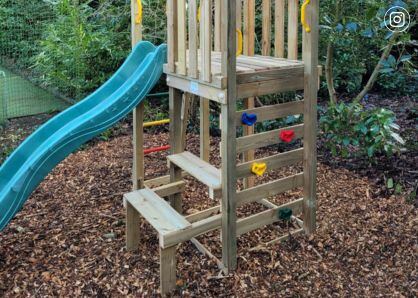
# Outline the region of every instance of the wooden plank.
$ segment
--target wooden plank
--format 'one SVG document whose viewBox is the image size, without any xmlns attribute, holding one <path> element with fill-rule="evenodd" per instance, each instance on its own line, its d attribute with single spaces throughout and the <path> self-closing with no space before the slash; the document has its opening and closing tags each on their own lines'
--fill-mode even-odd
<svg viewBox="0 0 418 298">
<path fill-rule="evenodd" d="M 214 230 L 221 228 L 222 218 L 222 214 L 218 214 L 191 224 L 192 225 L 188 228 L 180 231 L 176 231 L 162 235 L 159 240 L 160 242 L 160 247 L 169 247 L 189 240 L 200 235 L 208 232 Z"/>
<path fill-rule="evenodd" d="M 282 118 L 293 115 L 299 115 L 303 114 L 304 110 L 304 100 L 301 101 L 297 101 L 280 104 L 272 105 L 268 105 L 261 107 L 254 108 L 238 111 L 236 114 L 236 126 L 242 126 L 241 118 L 243 113 L 252 114 L 257 114 L 257 122 L 260 122 Z"/>
<path fill-rule="evenodd" d="M 215 256 L 211 253 L 209 249 L 207 248 L 195 238 L 192 238 L 191 241 L 200 252 L 204 255 L 206 255 L 212 259 L 216 262 L 219 269 L 223 269 L 223 265 L 221 261 Z"/>
<path fill-rule="evenodd" d="M 133 166 L 132 170 L 133 190 L 140 189 L 144 187 L 143 183 L 145 178 L 144 167 L 144 154 L 143 150 L 144 138 L 143 132 L 144 112 L 144 103 L 142 102 L 133 110 Z M 131 30 L 132 48 L 136 46 L 136 44 L 142 40 L 142 24 L 137 24 L 136 19 L 138 12 L 138 2 L 135 0 L 131 0 Z"/>
<path fill-rule="evenodd" d="M 236 207 L 236 202 L 235 198 L 236 192 L 236 176 L 235 172 L 236 154 L 236 139 L 235 119 L 237 91 L 236 80 L 236 0 L 231 0 L 227 1 L 223 1 L 223 13 L 222 20 L 224 31 L 222 44 L 226 45 L 222 50 L 222 59 L 223 73 L 227 79 L 227 90 L 228 94 L 227 103 L 221 106 L 221 117 L 222 121 L 221 130 L 222 135 L 221 140 L 222 172 L 221 176 L 222 186 L 222 230 L 221 234 L 222 246 L 222 260 L 225 268 L 225 272 L 228 273 L 236 268 L 237 262 Z"/>
<path fill-rule="evenodd" d="M 186 49 L 187 45 L 186 18 L 186 1 L 184 0 L 177 0 L 177 7 L 178 11 L 177 16 L 178 20 L 178 24 L 177 29 L 178 27 L 178 65 L 177 72 L 182 75 L 186 75 Z"/>
<path fill-rule="evenodd" d="M 189 117 L 190 111 L 190 107 L 193 95 L 188 93 L 184 93 L 183 96 L 183 101 L 181 115 L 181 130 L 182 144 L 183 146 L 182 151 L 184 151 L 186 147 L 187 132 Z"/>
<path fill-rule="evenodd" d="M 270 197 L 293 189 L 299 187 L 303 186 L 303 173 L 299 173 L 299 174 L 273 181 L 247 189 L 237 192 L 236 199 L 238 205 L 241 206 L 241 205 L 257 201 L 261 199 Z"/>
<path fill-rule="evenodd" d="M 210 112 L 209 107 L 210 103 L 209 100 L 201 97 L 200 100 L 200 158 L 205 161 L 209 163 L 210 153 Z"/>
<path fill-rule="evenodd" d="M 210 99 L 219 103 L 226 103 L 226 96 L 227 92 L 225 90 L 221 90 L 215 87 L 210 86 L 197 81 L 195 81 L 188 79 L 170 75 L 167 79 L 167 85 L 170 87 L 176 88 L 192 94 Z"/>
<path fill-rule="evenodd" d="M 262 3 L 262 55 L 266 56 L 270 56 L 271 52 L 271 0 L 263 0 Z"/>
<path fill-rule="evenodd" d="M 244 30 L 243 34 L 244 50 L 244 55 L 245 55 L 249 56 L 254 55 L 255 47 L 255 0 L 244 0 Z"/>
<path fill-rule="evenodd" d="M 285 78 L 277 80 L 272 80 L 257 82 L 239 84 L 237 88 L 237 98 L 245 98 L 277 93 L 281 92 L 290 91 L 303 90 L 303 80 L 297 79 L 294 77 L 289 78 Z"/>
<path fill-rule="evenodd" d="M 165 297 L 176 288 L 176 248 L 174 245 L 173 247 L 163 248 L 160 247 L 160 286 L 161 296 Z"/>
<path fill-rule="evenodd" d="M 275 68 L 268 70 L 258 71 L 250 73 L 246 72 L 247 73 L 237 73 L 237 84 L 256 83 L 263 81 L 283 80 L 288 81 L 296 82 L 298 89 L 302 84 L 303 79 L 304 65 L 284 69 L 283 67 L 279 69 Z"/>
<path fill-rule="evenodd" d="M 134 251 L 138 249 L 140 237 L 140 218 L 139 214 L 132 205 L 128 202 L 126 202 L 126 247 L 128 251 Z"/>
<path fill-rule="evenodd" d="M 183 192 L 185 187 L 185 182 L 183 181 L 176 181 L 178 182 L 171 183 L 153 188 L 152 191 L 160 197 L 162 198 L 179 193 Z"/>
<path fill-rule="evenodd" d="M 278 57 L 284 58 L 285 46 L 285 0 L 275 0 L 275 23 L 274 21 L 275 27 L 275 56 Z"/>
<path fill-rule="evenodd" d="M 256 251 L 265 249 L 265 247 L 270 245 L 278 243 L 283 242 L 289 239 L 289 235 L 294 236 L 298 235 L 304 232 L 304 230 L 302 229 L 296 229 L 298 230 L 293 230 L 289 232 L 289 234 L 287 234 L 281 236 L 277 238 L 262 244 L 256 246 L 248 250 L 251 251 Z"/>
<path fill-rule="evenodd" d="M 286 127 L 265 132 L 256 134 L 249 136 L 244 136 L 237 139 L 237 152 L 243 152 L 248 150 L 253 149 L 264 147 L 276 144 L 282 142 L 279 137 L 281 131 L 286 130 L 293 130 L 295 134 L 295 139 L 303 137 L 304 131 L 304 125 L 302 124 Z"/>
<path fill-rule="evenodd" d="M 214 40 L 214 50 L 220 52 L 221 50 L 221 39 L 222 41 L 221 34 L 221 16 L 222 12 L 221 7 L 222 9 L 221 0 L 214 0 L 215 10 L 215 17 Z"/>
<path fill-rule="evenodd" d="M 170 183 L 170 175 L 167 175 L 163 176 L 147 180 L 144 182 L 144 186 L 148 187 L 149 188 L 155 188 Z M 189 175 L 185 172 L 182 172 L 182 178 L 183 178 Z"/>
<path fill-rule="evenodd" d="M 202 56 L 201 63 L 201 79 L 207 82 L 211 82 L 212 76 L 211 52 L 212 50 L 212 0 L 201 0 L 201 9 L 200 32 L 200 48 Z"/>
<path fill-rule="evenodd" d="M 188 73 L 190 77 L 194 78 L 198 78 L 198 36 L 197 13 L 197 4 L 196 0 L 189 0 L 189 49 L 188 53 L 189 61 Z"/>
<path fill-rule="evenodd" d="M 303 148 L 298 149 L 287 152 L 276 154 L 272 156 L 261 158 L 254 161 L 250 161 L 242 163 L 237 166 L 237 178 L 242 178 L 251 176 L 255 175 L 251 171 L 252 164 L 255 162 L 260 163 L 267 163 L 267 170 L 273 170 L 282 167 L 293 165 L 299 162 L 303 161 Z"/>
<path fill-rule="evenodd" d="M 213 207 L 212 207 L 187 216 L 185 217 L 188 222 L 193 223 L 207 218 L 220 212 L 220 205 L 217 206 Z"/>
<path fill-rule="evenodd" d="M 170 125 L 169 129 L 170 131 L 170 144 L 171 148 L 170 150 L 171 154 L 176 154 L 180 153 L 184 150 L 184 146 L 182 134 L 182 123 L 181 119 L 182 103 L 182 95 L 179 89 L 169 87 L 169 103 Z M 169 172 L 170 170 L 170 184 L 182 180 L 182 170 L 174 165 L 170 165 Z M 181 213 L 182 213 L 182 193 L 178 193 L 169 197 L 170 202 L 174 209 Z"/>
<path fill-rule="evenodd" d="M 303 57 L 305 65 L 305 77 L 304 96 L 305 100 L 304 119 L 306 124 L 304 132 L 304 192 L 303 215 L 304 227 L 305 233 L 310 234 L 314 232 L 316 228 L 316 178 L 317 156 L 316 135 L 317 137 L 317 95 L 318 73 L 318 54 L 319 22 L 318 18 L 319 10 L 319 0 L 312 0 L 307 9 L 307 21 L 311 28 L 310 34 L 303 30 Z"/>
<path fill-rule="evenodd" d="M 267 210 L 243 219 L 239 219 L 237 223 L 237 234 L 240 235 L 246 233 L 273 223 L 279 220 L 279 210 L 284 208 L 288 208 L 292 209 L 293 214 L 299 214 L 302 210 L 303 199 L 299 199 L 277 207 L 277 208 Z"/>
<path fill-rule="evenodd" d="M 192 225 L 188 221 L 175 210 L 163 199 L 158 196 L 150 189 L 144 189 L 136 191 L 124 195 L 128 207 L 129 204 L 145 218 L 157 231 L 160 235 L 167 233 L 187 228 Z"/>
<path fill-rule="evenodd" d="M 288 59 L 295 60 L 299 59 L 298 58 L 298 31 L 299 25 L 298 18 L 299 0 L 289 0 L 288 3 Z"/>
<path fill-rule="evenodd" d="M 178 48 L 177 39 L 177 0 L 167 0 L 167 35 L 168 59 L 168 70 L 173 73 L 175 72 L 175 64 L 177 60 L 177 46 Z"/>
<path fill-rule="evenodd" d="M 215 167 L 204 161 L 198 157 L 189 152 L 186 151 L 179 154 L 169 155 L 167 158 L 169 162 L 181 168 L 187 172 L 192 176 L 198 180 L 211 188 L 216 190 L 221 188 L 220 175 L 220 171 Z"/>
</svg>

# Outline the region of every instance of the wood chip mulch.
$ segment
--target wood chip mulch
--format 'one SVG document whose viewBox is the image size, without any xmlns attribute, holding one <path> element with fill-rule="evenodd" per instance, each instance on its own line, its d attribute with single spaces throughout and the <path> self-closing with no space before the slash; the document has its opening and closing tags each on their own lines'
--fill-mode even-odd
<svg viewBox="0 0 418 298">
<path fill-rule="evenodd" d="M 318 197 L 317 232 L 311 236 L 298 235 L 288 241 L 255 250 L 251 248 L 286 233 L 286 229 L 278 224 L 243 235 L 239 239 L 238 271 L 228 276 L 220 275 L 215 261 L 203 255 L 189 242 L 178 247 L 178 287 L 174 296 L 243 297 L 353 296 L 394 297 L 418 297 L 418 211 L 402 197 L 380 195 L 372 181 L 344 169 L 334 169 L 319 163 L 318 170 Z M 71 155 L 50 174 L 28 201 L 21 212 L 0 235 L 0 295 L 5 297 L 26 296 L 158 296 L 159 275 L 158 242 L 156 234 L 146 222 L 141 223 L 142 238 L 138 253 L 127 253 L 124 247 L 124 210 L 122 204 L 122 195 L 130 190 L 132 153 L 130 136 L 120 136 L 108 142 L 99 142 L 93 146 Z M 218 204 L 208 198 L 206 188 L 191 179 L 187 179 L 187 188 L 184 197 L 184 211 L 190 213 Z M 151 178 L 167 173 L 165 153 L 157 153 L 147 157 L 146 175 Z M 219 231 L 198 237 L 216 256 L 220 256 Z M 155 146 L 167 140 L 167 133 L 147 136 L 147 146 Z M 266 209 L 256 203 L 240 208 L 239 217 Z M 275 198 L 278 204 L 300 197 L 300 189 Z M 297 172 L 300 165 L 272 173 L 265 180 Z M 188 141 L 189 150 L 196 153 L 198 146 L 198 138 L 191 135 Z M 213 140 L 213 163 L 219 164 L 217 140 Z"/>
</svg>

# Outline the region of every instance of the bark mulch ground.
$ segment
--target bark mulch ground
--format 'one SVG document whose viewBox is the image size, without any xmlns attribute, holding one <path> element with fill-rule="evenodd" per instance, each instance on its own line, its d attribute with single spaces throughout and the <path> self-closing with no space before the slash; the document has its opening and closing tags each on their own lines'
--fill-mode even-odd
<svg viewBox="0 0 418 298">
<path fill-rule="evenodd" d="M 237 271 L 229 276 L 221 276 L 214 261 L 201 254 L 190 243 L 180 244 L 178 251 L 178 288 L 175 295 L 194 296 L 282 297 L 309 296 L 378 296 L 414 297 L 418 295 L 418 211 L 402 197 L 381 193 L 373 180 L 341 168 L 332 168 L 323 164 L 318 164 L 318 230 L 310 237 L 299 235 L 289 241 L 252 251 L 261 241 L 265 242 L 287 232 L 281 223 L 243 235 L 239 239 L 239 258 Z M 98 142 L 84 150 L 72 154 L 51 173 L 27 202 L 23 209 L 5 230 L 0 233 L 0 295 L 8 297 L 15 296 L 158 296 L 159 273 L 158 254 L 158 242 L 155 232 L 147 223 L 141 222 L 142 240 L 137 253 L 127 253 L 124 247 L 124 213 L 121 195 L 131 189 L 131 137 L 123 135 L 106 142 Z M 206 188 L 191 179 L 187 179 L 187 187 L 184 199 L 184 211 L 189 213 L 218 204 L 208 198 Z M 158 153 L 147 157 L 147 176 L 151 178 L 166 173 L 165 153 Z M 215 255 L 220 256 L 218 231 L 198 238 L 209 247 Z M 167 140 L 167 133 L 147 135 L 147 145 L 158 145 Z M 269 174 L 264 180 L 295 173 L 301 168 L 297 165 Z M 301 196 L 300 190 L 295 190 L 273 199 L 279 204 Z M 261 205 L 253 204 L 239 209 L 240 216 L 264 210 Z M 198 145 L 198 137 L 190 136 L 188 143 L 191 151 L 196 152 Z M 216 150 L 218 141 L 213 139 L 213 163 L 219 163 Z"/>
</svg>

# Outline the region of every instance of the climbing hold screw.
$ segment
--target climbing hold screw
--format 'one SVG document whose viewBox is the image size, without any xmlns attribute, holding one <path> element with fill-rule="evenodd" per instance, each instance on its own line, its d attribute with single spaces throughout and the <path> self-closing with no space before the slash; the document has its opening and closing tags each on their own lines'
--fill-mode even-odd
<svg viewBox="0 0 418 298">
<path fill-rule="evenodd" d="M 245 112 L 242 115 L 241 120 L 243 124 L 249 126 L 253 126 L 257 121 L 257 115 L 255 114 L 249 114 Z"/>
<path fill-rule="evenodd" d="M 251 169 L 252 173 L 258 176 L 262 176 L 265 172 L 267 169 L 267 164 L 265 163 L 258 163 L 254 162 Z"/>
</svg>

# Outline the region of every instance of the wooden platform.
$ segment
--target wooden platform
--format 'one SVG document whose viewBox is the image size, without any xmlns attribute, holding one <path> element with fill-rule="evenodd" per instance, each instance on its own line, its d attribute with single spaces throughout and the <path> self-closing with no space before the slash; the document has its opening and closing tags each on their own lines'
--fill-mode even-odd
<svg viewBox="0 0 418 298">
<path fill-rule="evenodd" d="M 257 95 L 268 94 L 274 92 L 294 90 L 299 90 L 303 89 L 303 80 L 304 64 L 302 61 L 258 55 L 252 56 L 241 55 L 237 57 L 236 69 L 238 90 L 238 95 L 240 98 Z M 198 57 L 198 77 L 194 80 L 201 84 L 212 86 L 219 89 L 224 89 L 226 86 L 226 78 L 221 75 L 221 53 L 213 51 L 211 58 L 211 81 L 207 82 L 202 79 L 202 67 L 200 51 Z M 187 59 L 186 66 L 186 72 L 182 72 L 176 69 L 176 72 L 170 72 L 167 64 L 164 67 L 164 71 L 169 77 L 168 82 L 169 86 L 173 85 L 178 88 L 183 89 L 187 88 L 189 90 L 183 90 L 193 93 L 199 92 L 198 86 L 184 87 L 185 83 L 180 79 L 193 80 L 190 75 L 190 66 L 189 59 Z M 259 85 L 264 81 L 269 81 L 273 83 L 273 87 L 267 87 L 270 85 Z M 240 90 L 240 85 L 245 85 L 249 87 Z M 189 57 L 188 51 L 186 57 Z M 178 63 L 176 65 L 178 69 Z M 256 94 L 253 94 L 255 90 Z"/>
</svg>

